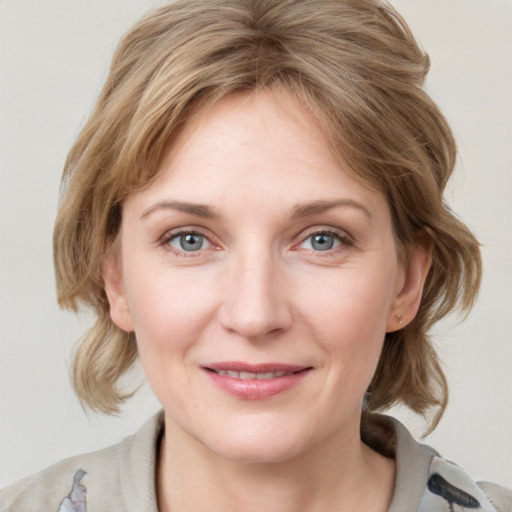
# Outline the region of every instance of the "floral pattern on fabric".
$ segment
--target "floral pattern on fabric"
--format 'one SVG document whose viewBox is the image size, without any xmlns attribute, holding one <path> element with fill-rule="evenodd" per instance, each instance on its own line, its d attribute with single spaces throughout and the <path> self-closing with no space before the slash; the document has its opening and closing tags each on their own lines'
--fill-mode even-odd
<svg viewBox="0 0 512 512">
<path fill-rule="evenodd" d="M 468 475 L 459 466 L 438 457 L 433 457 L 429 473 L 428 482 L 418 512 L 462 512 L 469 511 L 492 512 L 497 512 L 484 493 Z"/>
<path fill-rule="evenodd" d="M 87 505 L 86 496 L 87 490 L 85 486 L 80 483 L 82 479 L 87 473 L 81 469 L 76 471 L 74 476 L 71 491 L 67 497 L 65 497 L 61 503 L 57 512 L 87 512 Z"/>
</svg>

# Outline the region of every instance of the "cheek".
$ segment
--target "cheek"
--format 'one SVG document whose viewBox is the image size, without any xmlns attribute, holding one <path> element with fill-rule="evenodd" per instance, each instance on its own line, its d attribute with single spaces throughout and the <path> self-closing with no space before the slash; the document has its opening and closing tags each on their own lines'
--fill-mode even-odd
<svg viewBox="0 0 512 512">
<path fill-rule="evenodd" d="M 379 359 L 385 336 L 387 322 L 393 296 L 393 267 L 388 264 L 389 268 L 383 267 L 386 271 L 372 270 L 366 267 L 360 271 L 344 269 L 334 272 L 330 278 L 318 283 L 313 290 L 309 289 L 302 297 L 302 311 L 307 323 L 313 331 L 313 335 L 330 362 L 333 379 L 343 378 L 352 385 L 364 390 L 372 377 Z"/>
<path fill-rule="evenodd" d="M 179 391 L 190 385 L 190 371 L 193 366 L 191 362 L 194 349 L 206 335 L 217 305 L 212 301 L 213 293 L 205 293 L 209 283 L 201 280 L 202 285 L 190 284 L 198 281 L 168 272 L 157 272 L 154 265 L 151 270 L 140 276 L 134 276 L 127 287 L 127 298 L 136 337 L 140 360 L 148 382 L 158 400 L 168 410 L 186 410 L 187 404 Z M 191 401 L 192 397 L 187 395 L 186 400 Z"/>
<path fill-rule="evenodd" d="M 126 284 L 128 305 L 133 323 L 141 356 L 146 352 L 153 353 L 158 357 L 163 356 L 166 352 L 173 353 L 185 349 L 196 340 L 214 313 L 216 306 L 211 288 L 215 287 L 211 279 L 205 279 L 206 276 L 190 272 L 173 272 L 166 268 L 159 269 L 157 264 L 150 267 L 135 275 L 130 276 Z"/>
<path fill-rule="evenodd" d="M 315 286 L 303 291 L 302 295 L 303 311 L 307 311 L 310 321 L 316 325 L 319 329 L 336 330 L 347 333 L 359 334 L 361 340 L 367 339 L 364 333 L 378 332 L 384 335 L 388 316 L 393 298 L 393 280 L 394 270 L 392 266 L 373 271 L 367 267 L 359 270 L 351 269 L 343 269 L 337 270 L 317 281 Z"/>
</svg>

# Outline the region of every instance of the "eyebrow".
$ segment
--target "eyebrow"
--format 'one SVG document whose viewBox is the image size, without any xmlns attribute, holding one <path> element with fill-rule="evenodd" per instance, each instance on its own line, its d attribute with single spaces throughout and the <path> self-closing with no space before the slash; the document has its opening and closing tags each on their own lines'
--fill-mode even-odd
<svg viewBox="0 0 512 512">
<path fill-rule="evenodd" d="M 363 204 L 351 199 L 340 199 L 338 200 L 320 200 L 296 205 L 292 210 L 291 219 L 298 219 L 319 214 L 338 207 L 349 207 L 357 209 L 364 213 L 371 221 L 373 215 Z M 218 218 L 219 216 L 213 208 L 204 204 L 170 200 L 172 201 L 165 200 L 157 203 L 151 206 L 142 213 L 141 218 L 145 218 L 154 212 L 163 209 L 167 209 L 174 210 L 190 214 L 201 218 L 210 219 Z"/>
<path fill-rule="evenodd" d="M 175 210 L 193 215 L 201 218 L 210 219 L 218 217 L 218 215 L 213 208 L 205 204 L 193 203 L 178 201 L 161 201 L 151 206 L 142 213 L 141 218 L 145 218 L 154 212 L 161 209 L 165 210 L 168 209 Z"/>
<path fill-rule="evenodd" d="M 372 215 L 369 209 L 357 201 L 350 199 L 340 199 L 338 200 L 327 200 L 313 201 L 309 203 L 301 204 L 294 207 L 292 211 L 291 217 L 295 219 L 302 218 L 322 213 L 331 209 L 339 207 L 350 207 L 362 211 L 371 221 Z"/>
</svg>

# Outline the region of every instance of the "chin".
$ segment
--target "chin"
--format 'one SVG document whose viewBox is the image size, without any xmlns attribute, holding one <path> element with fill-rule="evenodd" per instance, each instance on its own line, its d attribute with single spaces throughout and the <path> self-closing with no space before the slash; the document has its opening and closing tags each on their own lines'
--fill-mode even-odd
<svg viewBox="0 0 512 512">
<path fill-rule="evenodd" d="M 247 423 L 230 425 L 223 432 L 219 432 L 214 439 L 199 439 L 207 449 L 228 460 L 247 463 L 275 463 L 290 460 L 308 448 L 307 436 L 282 424 L 269 423 L 264 426 L 259 420 L 257 425 L 247 425 Z"/>
</svg>

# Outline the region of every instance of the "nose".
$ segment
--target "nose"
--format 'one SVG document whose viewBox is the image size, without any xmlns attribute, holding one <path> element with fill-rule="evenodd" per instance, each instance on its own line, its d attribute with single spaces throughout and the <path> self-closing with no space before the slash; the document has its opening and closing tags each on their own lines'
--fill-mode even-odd
<svg viewBox="0 0 512 512">
<path fill-rule="evenodd" d="M 220 309 L 219 316 L 222 327 L 247 339 L 255 340 L 273 337 L 288 330 L 292 323 L 292 312 L 287 293 L 286 280 L 279 263 L 269 255 L 264 256 L 254 250 L 253 253 L 236 259 L 232 264 L 224 282 L 223 302 Z"/>
</svg>

